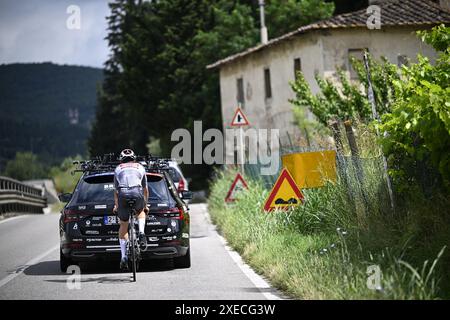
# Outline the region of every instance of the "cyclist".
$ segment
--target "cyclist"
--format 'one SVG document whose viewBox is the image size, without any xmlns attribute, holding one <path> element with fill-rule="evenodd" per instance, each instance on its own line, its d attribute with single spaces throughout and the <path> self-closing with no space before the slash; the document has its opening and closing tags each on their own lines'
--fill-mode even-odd
<svg viewBox="0 0 450 320">
<path fill-rule="evenodd" d="M 127 199 L 133 199 L 135 202 L 134 207 L 137 217 L 139 225 L 139 244 L 142 248 L 146 248 L 147 243 L 144 231 L 145 227 L 145 221 L 147 209 L 147 201 L 149 194 L 145 169 L 142 165 L 136 162 L 136 154 L 130 149 L 126 149 L 121 152 L 119 159 L 121 164 L 116 167 L 114 175 L 114 187 L 115 185 L 114 199 L 115 203 L 113 211 L 118 215 L 120 221 L 119 236 L 119 240 L 121 252 L 121 258 L 120 267 L 123 271 L 128 269 L 127 243 L 128 241 L 128 228 L 130 213 L 131 209 L 127 203 Z"/>
</svg>

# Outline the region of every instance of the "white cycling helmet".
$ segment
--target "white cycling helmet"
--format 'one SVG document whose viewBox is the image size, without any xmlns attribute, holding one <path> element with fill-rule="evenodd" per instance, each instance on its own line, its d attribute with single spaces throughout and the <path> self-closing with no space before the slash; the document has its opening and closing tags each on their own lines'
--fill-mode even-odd
<svg viewBox="0 0 450 320">
<path fill-rule="evenodd" d="M 133 150 L 129 149 L 124 149 L 120 154 L 119 160 L 120 160 L 121 162 L 132 161 L 136 160 L 136 156 Z"/>
</svg>

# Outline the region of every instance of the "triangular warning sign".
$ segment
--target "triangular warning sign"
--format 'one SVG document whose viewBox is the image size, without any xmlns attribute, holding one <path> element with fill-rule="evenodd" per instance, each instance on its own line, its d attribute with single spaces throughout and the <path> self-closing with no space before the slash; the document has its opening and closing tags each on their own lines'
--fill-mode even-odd
<svg viewBox="0 0 450 320">
<path fill-rule="evenodd" d="M 277 209 L 282 209 L 286 210 L 290 207 L 297 206 L 303 203 L 304 197 L 288 170 L 285 167 L 282 171 L 266 201 L 264 208 L 265 211 L 271 211 Z"/>
<path fill-rule="evenodd" d="M 244 179 L 240 173 L 238 173 L 229 190 L 227 195 L 225 199 L 226 202 L 231 202 L 235 201 L 237 193 L 238 193 L 244 189 L 248 189 L 247 183 L 246 183 Z"/>
<path fill-rule="evenodd" d="M 238 107 L 236 111 L 232 121 L 231 126 L 242 126 L 249 125 L 249 123 L 241 108 Z"/>
</svg>

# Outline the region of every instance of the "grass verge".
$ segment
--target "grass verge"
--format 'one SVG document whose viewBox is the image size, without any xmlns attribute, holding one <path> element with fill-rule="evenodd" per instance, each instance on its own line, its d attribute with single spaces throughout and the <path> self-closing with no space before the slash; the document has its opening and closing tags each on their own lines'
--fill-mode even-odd
<svg viewBox="0 0 450 320">
<path fill-rule="evenodd" d="M 411 201 L 403 201 L 410 204 L 399 209 L 394 213 L 389 211 L 388 202 L 380 203 L 380 187 L 374 174 L 366 173 L 367 188 L 364 188 L 364 200 L 349 201 L 348 189 L 339 183 L 315 190 L 305 190 L 306 203 L 299 208 L 285 212 L 264 213 L 262 208 L 268 193 L 259 181 L 249 180 L 249 190 L 243 192 L 235 203 L 225 204 L 224 199 L 235 175 L 233 171 L 222 171 L 211 185 L 211 193 L 208 201 L 210 214 L 213 221 L 233 248 L 239 252 L 245 261 L 259 273 L 267 277 L 272 284 L 294 298 L 303 299 L 436 299 L 449 297 L 448 274 L 450 259 L 446 248 L 450 243 L 450 220 L 448 201 L 445 197 L 437 197 L 431 203 L 418 197 Z"/>
</svg>

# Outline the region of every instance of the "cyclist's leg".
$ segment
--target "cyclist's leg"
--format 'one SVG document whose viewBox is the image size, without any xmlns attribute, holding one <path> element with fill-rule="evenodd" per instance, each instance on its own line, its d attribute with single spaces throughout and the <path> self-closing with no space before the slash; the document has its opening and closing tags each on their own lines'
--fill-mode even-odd
<svg viewBox="0 0 450 320">
<path fill-rule="evenodd" d="M 136 211 L 136 217 L 138 221 L 139 231 L 139 241 L 142 248 L 146 248 L 147 244 L 145 233 L 146 214 L 144 213 L 145 203 L 144 198 L 142 190 L 136 189 L 135 192 L 136 203 L 135 207 Z"/>
<path fill-rule="evenodd" d="M 129 219 L 130 214 L 129 212 L 130 210 L 127 205 L 126 200 L 127 195 L 125 194 L 119 193 L 119 201 L 118 215 L 120 223 L 119 232 L 119 241 L 121 252 L 121 267 L 124 267 L 128 258 L 127 255 L 128 231 Z"/>
<path fill-rule="evenodd" d="M 128 240 L 128 228 L 129 222 L 120 220 L 119 235 L 119 240 L 121 252 L 121 256 L 122 258 L 126 257 L 126 247 Z"/>
<path fill-rule="evenodd" d="M 142 190 L 138 188 L 134 188 L 134 189 L 129 190 L 129 194 L 128 196 L 133 198 L 135 201 L 133 209 L 134 209 L 136 213 L 135 216 L 138 221 L 139 227 L 139 233 L 144 233 L 145 225 L 145 214 L 144 210 L 145 204 L 144 198 Z"/>
<path fill-rule="evenodd" d="M 146 250 L 147 246 L 147 240 L 145 234 L 146 215 L 143 209 L 136 215 L 138 222 L 139 230 L 138 241 L 139 239 L 139 244 L 141 248 L 141 250 Z"/>
<path fill-rule="evenodd" d="M 144 233 L 145 231 L 146 214 L 145 213 L 143 209 L 137 216 L 137 218 L 139 226 L 139 233 Z"/>
</svg>

